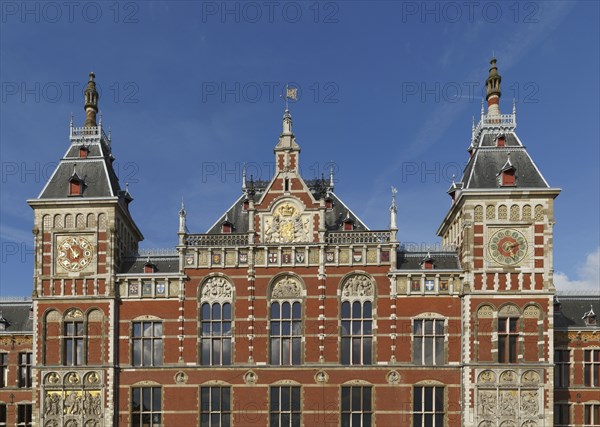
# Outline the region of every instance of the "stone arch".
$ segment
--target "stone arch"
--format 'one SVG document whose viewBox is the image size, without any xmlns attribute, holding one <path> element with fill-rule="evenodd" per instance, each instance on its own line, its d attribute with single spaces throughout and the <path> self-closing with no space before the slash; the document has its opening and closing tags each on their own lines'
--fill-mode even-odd
<svg viewBox="0 0 600 427">
<path fill-rule="evenodd" d="M 512 221 L 516 221 L 520 219 L 520 209 L 518 205 L 514 204 L 510 206 L 510 220 Z"/>
<path fill-rule="evenodd" d="M 479 205 L 476 205 L 474 211 L 474 221 L 477 222 L 482 222 L 483 220 L 483 206 Z"/>
<path fill-rule="evenodd" d="M 487 205 L 486 208 L 486 219 L 489 220 L 494 220 L 496 216 L 496 210 L 494 205 Z"/>
<path fill-rule="evenodd" d="M 524 205 L 522 211 L 522 219 L 525 220 L 531 220 L 532 214 L 532 209 L 531 205 L 527 205 Z"/>
<path fill-rule="evenodd" d="M 56 228 L 64 228 L 63 219 L 61 214 L 55 214 L 54 216 L 53 223 L 53 227 Z"/>
<path fill-rule="evenodd" d="M 508 216 L 508 211 L 507 206 L 502 204 L 502 205 L 499 206 L 498 211 L 498 219 L 502 220 L 506 220 Z"/>
<path fill-rule="evenodd" d="M 234 300 L 234 290 L 235 288 L 231 279 L 226 275 L 219 273 L 215 273 L 208 276 L 199 283 L 198 290 L 198 298 L 203 302 L 227 301 L 230 302 Z"/>
<path fill-rule="evenodd" d="M 376 281 L 374 279 L 371 275 L 363 271 L 356 271 L 349 273 L 343 277 L 340 283 L 340 293 L 342 300 L 354 301 L 355 300 L 369 300 L 373 301 L 376 299 L 377 291 Z"/>
</svg>

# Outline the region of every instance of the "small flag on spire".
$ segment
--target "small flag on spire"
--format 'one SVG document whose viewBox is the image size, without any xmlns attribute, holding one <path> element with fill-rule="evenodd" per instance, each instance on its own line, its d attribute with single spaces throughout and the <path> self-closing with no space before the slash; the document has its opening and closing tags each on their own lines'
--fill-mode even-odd
<svg viewBox="0 0 600 427">
<path fill-rule="evenodd" d="M 287 99 L 291 99 L 295 101 L 297 100 L 297 93 L 298 89 L 289 87 L 286 86 L 286 97 Z"/>
</svg>

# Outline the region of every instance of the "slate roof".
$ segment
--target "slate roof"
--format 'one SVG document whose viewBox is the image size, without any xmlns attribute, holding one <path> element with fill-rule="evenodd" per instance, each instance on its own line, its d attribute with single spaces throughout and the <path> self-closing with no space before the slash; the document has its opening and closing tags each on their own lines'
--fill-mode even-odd
<svg viewBox="0 0 600 427">
<path fill-rule="evenodd" d="M 154 274 L 160 275 L 161 274 L 171 274 L 179 272 L 179 260 L 178 256 L 138 256 L 136 257 L 127 257 L 123 260 L 122 265 L 120 270 L 120 274 L 144 274 L 144 267 L 148 260 L 156 266 Z"/>
<path fill-rule="evenodd" d="M 589 312 L 591 307 L 598 317 L 600 310 L 600 295 L 559 295 L 557 297 L 560 304 L 560 310 L 555 307 L 554 320 L 555 328 L 566 329 L 600 329 L 600 318 L 596 326 L 587 326 L 583 317 L 585 313 Z"/>
<path fill-rule="evenodd" d="M 424 271 L 447 270 L 462 270 L 460 264 L 457 253 L 449 251 L 408 251 L 403 249 L 397 250 L 397 270 L 421 270 L 421 263 L 425 258 L 429 258 L 433 259 L 433 270 L 423 270 Z"/>
<path fill-rule="evenodd" d="M 325 217 L 325 226 L 328 231 L 337 231 L 342 229 L 344 220 L 349 216 L 354 222 L 354 230 L 365 231 L 370 230 L 343 202 L 336 194 L 332 191 L 328 193 L 332 201 L 332 208 L 326 210 Z M 248 220 L 248 213 L 243 210 L 243 203 L 246 195 L 242 194 L 234 203 L 208 230 L 207 234 L 221 234 L 221 225 L 226 219 L 233 224 L 233 233 L 246 233 L 249 227 Z M 321 180 L 318 179 L 314 180 L 304 180 L 307 186 L 315 199 L 320 200 Z M 264 193 L 269 183 L 268 181 L 255 181 L 254 186 L 256 193 L 255 200 L 258 200 Z"/>
<path fill-rule="evenodd" d="M 19 332 L 32 333 L 33 329 L 33 320 L 30 316 L 30 310 L 32 306 L 32 301 L 28 298 L 24 298 L 20 301 L 13 298 L 0 298 L 0 317 L 1 317 L 8 321 L 8 326 L 6 329 L 5 333 L 17 333 Z"/>
<path fill-rule="evenodd" d="M 498 175 L 509 158 L 511 163 L 515 168 L 516 188 L 549 188 L 548 184 L 514 132 L 510 131 L 503 133 L 505 137 L 505 147 L 496 147 L 496 136 L 489 133 L 482 133 L 472 148 L 474 152 L 464 170 L 462 179 L 463 189 L 487 189 L 500 188 L 498 181 Z"/>
<path fill-rule="evenodd" d="M 126 197 L 126 193 L 120 188 L 119 181 L 112 165 L 114 158 L 111 153 L 111 149 L 104 137 L 98 137 L 82 142 L 73 138 L 64 156 L 59 163 L 51 177 L 39 195 L 39 199 L 81 198 L 116 197 Z M 84 181 L 82 196 L 69 196 L 69 180 L 75 172 Z M 84 144 L 89 149 L 87 158 L 79 158 L 80 147 Z"/>
</svg>

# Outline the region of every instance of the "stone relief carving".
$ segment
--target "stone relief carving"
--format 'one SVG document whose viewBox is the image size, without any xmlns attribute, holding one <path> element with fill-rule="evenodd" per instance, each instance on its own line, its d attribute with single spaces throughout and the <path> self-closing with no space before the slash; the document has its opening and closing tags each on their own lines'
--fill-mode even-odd
<svg viewBox="0 0 600 427">
<path fill-rule="evenodd" d="M 482 372 L 479 376 L 479 381 L 482 382 L 488 383 L 495 382 L 496 378 L 495 372 L 488 370 Z"/>
<path fill-rule="evenodd" d="M 46 422 L 45 427 L 59 427 L 59 425 L 58 421 L 54 420 L 48 420 L 50 421 Z"/>
<path fill-rule="evenodd" d="M 539 375 L 536 371 L 530 370 L 524 373 L 522 377 L 522 382 L 527 383 L 539 383 L 540 379 Z"/>
<path fill-rule="evenodd" d="M 76 391 L 66 392 L 66 396 L 64 402 L 65 410 L 65 414 L 70 415 L 80 415 L 82 412 L 82 395 Z"/>
<path fill-rule="evenodd" d="M 480 391 L 479 396 L 479 400 L 480 412 L 483 418 L 487 419 L 491 419 L 495 417 L 496 413 L 497 403 L 497 399 L 495 391 Z"/>
<path fill-rule="evenodd" d="M 499 397 L 499 416 L 507 416 L 511 417 L 516 416 L 517 412 L 517 403 L 518 405 L 517 392 L 514 390 L 501 390 Z"/>
<path fill-rule="evenodd" d="M 222 277 L 212 277 L 205 283 L 202 289 L 202 301 L 218 301 L 231 300 L 233 296 L 233 288 L 231 283 L 226 279 Z"/>
<path fill-rule="evenodd" d="M 75 385 L 80 383 L 80 379 L 78 374 L 73 372 L 69 373 L 65 376 L 65 383 L 67 383 L 69 385 Z"/>
<path fill-rule="evenodd" d="M 45 398 L 44 402 L 45 410 L 45 415 L 50 416 L 55 416 L 60 415 L 62 411 L 62 407 L 61 396 L 59 393 L 48 393 Z"/>
<path fill-rule="evenodd" d="M 321 384 L 327 383 L 327 382 L 329 378 L 328 374 L 324 371 L 323 370 L 319 370 L 315 375 L 315 382 Z"/>
<path fill-rule="evenodd" d="M 368 277 L 363 275 L 355 275 L 347 279 L 343 287 L 342 292 L 342 297 L 372 297 L 374 294 L 374 284 L 372 280 Z"/>
<path fill-rule="evenodd" d="M 251 385 L 252 385 L 256 384 L 258 380 L 258 376 L 252 371 L 249 371 L 245 373 L 243 377 L 245 383 Z"/>
<path fill-rule="evenodd" d="M 178 384 L 183 384 L 187 383 L 188 377 L 188 376 L 185 372 L 181 371 L 179 371 L 175 374 L 174 379 L 174 381 Z"/>
<path fill-rule="evenodd" d="M 501 427 L 516 427 L 516 426 L 515 422 L 511 420 L 506 420 L 508 421 L 504 421 L 501 425 Z"/>
<path fill-rule="evenodd" d="M 84 396 L 83 403 L 83 410 L 86 415 L 91 416 L 99 416 L 101 413 L 101 409 L 102 405 L 101 396 L 99 392 L 95 393 L 88 392 L 86 391 Z"/>
<path fill-rule="evenodd" d="M 303 218 L 298 208 L 287 201 L 275 209 L 272 216 L 265 218 L 264 229 L 265 227 L 264 238 L 265 243 L 277 243 L 304 242 L 308 241 L 309 235 L 309 218 Z"/>
<path fill-rule="evenodd" d="M 400 381 L 400 375 L 397 371 L 393 370 L 394 371 L 389 371 L 386 376 L 386 379 L 389 384 L 398 384 Z"/>
<path fill-rule="evenodd" d="M 537 422 L 533 420 L 526 420 L 522 425 L 522 427 L 537 427 Z"/>
<path fill-rule="evenodd" d="M 60 380 L 60 378 L 58 374 L 54 372 L 52 372 L 46 376 L 46 383 L 51 384 L 57 384 Z"/>
<path fill-rule="evenodd" d="M 488 420 L 485 420 L 480 423 L 478 427 L 495 427 L 495 425 L 492 421 Z"/>
<path fill-rule="evenodd" d="M 511 370 L 509 370 L 502 372 L 500 375 L 500 382 L 515 382 L 517 377 L 515 372 Z"/>
<path fill-rule="evenodd" d="M 538 414 L 539 408 L 538 399 L 538 395 L 537 391 L 524 391 L 521 395 L 521 407 L 520 409 L 521 415 L 528 416 L 534 416 Z"/>
<path fill-rule="evenodd" d="M 272 298 L 282 299 L 289 298 L 300 298 L 302 295 L 302 288 L 296 279 L 290 277 L 286 277 L 279 280 L 273 287 L 272 294 Z"/>
<path fill-rule="evenodd" d="M 73 308 L 74 309 L 70 309 L 65 312 L 65 316 L 66 318 L 79 319 L 83 318 L 83 314 L 81 310 Z"/>
</svg>

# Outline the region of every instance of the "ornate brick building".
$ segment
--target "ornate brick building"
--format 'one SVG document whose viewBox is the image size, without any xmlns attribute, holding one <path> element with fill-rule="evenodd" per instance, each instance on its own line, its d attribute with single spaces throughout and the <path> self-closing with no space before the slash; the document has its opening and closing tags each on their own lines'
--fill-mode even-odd
<svg viewBox="0 0 600 427">
<path fill-rule="evenodd" d="M 170 253 L 140 253 L 137 246 L 143 237 L 128 209 L 132 196 L 121 188 L 114 170 L 111 142 L 97 119 L 98 97 L 92 73 L 85 94 L 86 121 L 83 127 L 70 126 L 70 145 L 39 197 L 28 201 L 34 212 L 35 260 L 33 300 L 34 423 L 41 426 L 96 427 L 114 425 L 157 426 L 280 425 L 537 427 L 552 425 L 557 415 L 553 403 L 559 393 L 561 405 L 572 403 L 573 395 L 555 389 L 552 254 L 553 203 L 560 190 L 549 186 L 516 134 L 516 112 L 500 114 L 501 81 L 494 58 L 486 84 L 488 108 L 472 131 L 468 164 L 461 180 L 451 185 L 452 205 L 437 233 L 449 252 L 411 252 L 403 249 L 397 236 L 396 205 L 392 196 L 389 229 L 371 231 L 339 197 L 331 179 L 305 180 L 299 174 L 300 150 L 292 130 L 292 117 L 286 108 L 282 132 L 274 149 L 276 169 L 271 181 L 259 182 L 244 176 L 240 195 L 205 234 L 189 233 L 184 206 L 179 213 L 178 246 Z M 585 368 L 597 373 L 597 350 L 573 351 L 573 357 L 591 358 Z M 589 325 L 589 348 L 598 348 L 598 327 Z M 568 417 L 575 422 L 581 414 L 567 406 Z M 586 409 L 595 423 L 598 405 Z M 567 350 L 578 341 L 566 341 Z"/>
</svg>

